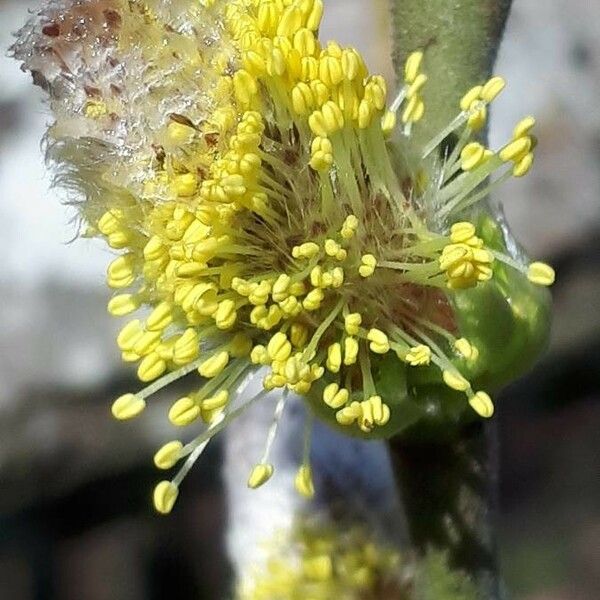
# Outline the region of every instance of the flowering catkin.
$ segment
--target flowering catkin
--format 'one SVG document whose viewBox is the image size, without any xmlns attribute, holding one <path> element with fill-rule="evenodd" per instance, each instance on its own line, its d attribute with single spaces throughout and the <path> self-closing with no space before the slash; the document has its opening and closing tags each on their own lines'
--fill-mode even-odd
<svg viewBox="0 0 600 600">
<path fill-rule="evenodd" d="M 423 147 L 409 150 L 412 131 L 428 115 L 421 92 L 427 84 L 426 55 L 417 49 L 408 58 L 399 93 L 390 98 L 384 77 L 370 74 L 358 50 L 318 39 L 323 0 L 59 0 L 49 3 L 23 28 L 12 51 L 48 92 L 55 121 L 48 134 L 50 154 L 59 167 L 58 181 L 77 193 L 86 236 L 101 236 L 117 255 L 107 269 L 107 283 L 114 292 L 107 309 L 117 317 L 129 316 L 116 340 L 124 361 L 136 364 L 138 377 L 147 387 L 116 399 L 111 410 L 117 419 L 130 419 L 142 413 L 151 394 L 195 370 L 200 377 L 167 414 L 173 426 L 186 427 L 202 419 L 209 427 L 187 445 L 175 439 L 158 450 L 154 461 L 160 470 L 186 459 L 176 478 L 158 484 L 153 499 L 159 512 L 170 512 L 181 481 L 210 439 L 250 403 L 235 406 L 236 393 L 250 372 L 262 367 L 264 392 L 282 389 L 264 454 L 248 478 L 250 487 L 259 487 L 273 475 L 269 452 L 289 390 L 307 398 L 318 414 L 355 434 L 389 437 L 407 422 L 397 399 L 434 381 L 464 395 L 464 403 L 484 418 L 493 415 L 491 396 L 473 387 L 471 376 L 486 357 L 462 329 L 455 297 L 492 284 L 499 272 L 501 288 L 510 269 L 543 287 L 553 282 L 553 269 L 542 263 L 522 264 L 488 241 L 489 221 L 465 218 L 488 192 L 488 176 L 500 169 L 500 178 L 522 177 L 532 166 L 535 141 L 531 116 L 518 123 L 512 139 L 497 152 L 482 145 L 476 135 L 487 119 L 487 107 L 505 87 L 499 76 L 466 91 L 452 121 Z M 305 458 L 295 484 L 306 497 L 313 494 L 306 436 Z M 457 139 L 453 147 L 443 152 L 449 135 Z"/>
</svg>

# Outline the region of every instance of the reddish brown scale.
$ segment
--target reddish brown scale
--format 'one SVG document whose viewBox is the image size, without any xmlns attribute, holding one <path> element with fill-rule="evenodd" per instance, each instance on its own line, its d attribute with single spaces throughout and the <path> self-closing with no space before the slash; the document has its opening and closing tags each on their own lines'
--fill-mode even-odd
<svg viewBox="0 0 600 600">
<path fill-rule="evenodd" d="M 42 27 L 42 33 L 47 36 L 52 37 L 58 37 L 60 34 L 60 28 L 58 24 L 56 23 L 51 23 Z"/>
<path fill-rule="evenodd" d="M 413 284 L 401 284 L 397 290 L 397 297 L 402 300 L 392 309 L 393 319 L 396 323 L 403 323 L 409 326 L 413 322 L 410 317 L 410 313 L 428 320 L 452 334 L 456 334 L 458 330 L 455 315 L 446 295 L 442 290 Z"/>
</svg>

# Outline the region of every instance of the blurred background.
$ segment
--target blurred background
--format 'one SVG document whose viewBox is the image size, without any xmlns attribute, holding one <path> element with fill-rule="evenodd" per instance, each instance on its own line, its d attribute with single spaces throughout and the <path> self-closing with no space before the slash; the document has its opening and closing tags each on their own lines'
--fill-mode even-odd
<svg viewBox="0 0 600 600">
<path fill-rule="evenodd" d="M 231 571 L 224 555 L 222 533 L 226 519 L 223 487 L 219 472 L 222 450 L 216 443 L 190 476 L 174 514 L 166 519 L 154 516 L 148 494 L 156 478 L 151 459 L 154 449 L 170 436 L 162 405 L 134 424 L 116 424 L 109 418 L 109 400 L 135 385 L 132 372 L 123 368 L 113 341 L 119 323 L 106 315 L 105 267 L 111 255 L 97 243 L 85 239 L 70 243 L 77 231 L 44 169 L 39 143 L 49 119 L 39 91 L 5 54 L 12 37 L 36 3 L 28 0 L 0 0 L 0 236 L 4 253 L 0 273 L 0 600 L 133 600 L 223 597 Z M 516 600 L 596 600 L 600 594 L 600 152 L 600 3 L 578 0 L 515 0 L 496 71 L 508 78 L 509 88 L 494 105 L 490 142 L 496 147 L 509 137 L 516 120 L 529 113 L 536 115 L 540 142 L 535 169 L 525 180 L 508 183 L 498 195 L 513 229 L 533 257 L 549 261 L 557 268 L 554 329 L 549 351 L 532 373 L 505 391 L 499 405 L 501 445 L 500 548 L 506 581 Z M 390 76 L 387 5 L 384 0 L 328 0 L 323 36 L 358 46 L 372 69 Z"/>
</svg>

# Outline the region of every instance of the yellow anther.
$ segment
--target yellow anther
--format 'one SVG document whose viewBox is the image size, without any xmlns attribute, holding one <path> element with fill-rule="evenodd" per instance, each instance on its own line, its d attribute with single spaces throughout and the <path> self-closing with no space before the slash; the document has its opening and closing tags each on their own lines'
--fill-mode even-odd
<svg viewBox="0 0 600 600">
<path fill-rule="evenodd" d="M 319 365 L 315 364 L 311 364 L 311 377 L 312 381 L 315 381 L 319 379 L 323 376 L 325 371 L 323 367 Z"/>
<path fill-rule="evenodd" d="M 233 83 L 235 96 L 238 102 L 243 106 L 249 106 L 258 90 L 257 84 L 255 79 L 247 70 L 240 69 L 233 75 Z"/>
<path fill-rule="evenodd" d="M 474 361 L 479 357 L 479 353 L 478 349 L 474 346 L 465 338 L 458 338 L 454 343 L 454 347 L 465 359 Z"/>
<path fill-rule="evenodd" d="M 291 92 L 292 106 L 296 114 L 303 116 L 311 112 L 315 106 L 315 99 L 312 91 L 308 84 L 304 82 L 300 82 L 295 85 Z"/>
<path fill-rule="evenodd" d="M 335 255 L 335 259 L 340 262 L 341 262 L 345 261 L 348 255 L 347 251 L 342 248 L 341 247 Z"/>
<path fill-rule="evenodd" d="M 136 319 L 126 324 L 121 330 L 117 338 L 117 344 L 120 350 L 125 351 L 131 351 L 136 343 L 143 336 L 143 329 L 140 320 Z"/>
<path fill-rule="evenodd" d="M 461 374 L 456 371 L 452 370 L 444 370 L 442 374 L 443 380 L 446 385 L 452 389 L 463 392 L 470 388 L 470 384 Z"/>
<path fill-rule="evenodd" d="M 342 51 L 341 62 L 342 71 L 345 78 L 350 81 L 354 80 L 364 73 L 364 66 L 360 54 L 353 48 L 347 48 Z"/>
<path fill-rule="evenodd" d="M 201 407 L 203 411 L 214 411 L 219 410 L 225 407 L 229 400 L 229 392 L 226 390 L 221 390 L 215 395 L 211 397 L 206 398 L 201 401 Z"/>
<path fill-rule="evenodd" d="M 404 75 L 404 79 L 407 84 L 410 84 L 414 82 L 419 73 L 421 65 L 423 58 L 423 51 L 415 51 L 409 55 L 407 59 L 405 64 Z"/>
<path fill-rule="evenodd" d="M 197 187 L 197 178 L 195 174 L 189 173 L 176 176 L 174 180 L 174 188 L 177 195 L 181 197 L 188 197 L 193 196 L 196 191 Z"/>
<path fill-rule="evenodd" d="M 326 254 L 331 257 L 335 257 L 337 253 L 340 249 L 340 245 L 334 240 L 329 238 L 325 241 L 324 245 L 324 249 Z"/>
<path fill-rule="evenodd" d="M 423 116 L 425 111 L 425 106 L 423 101 L 418 95 L 414 95 L 407 102 L 402 114 L 401 118 L 402 122 L 406 124 L 419 121 Z"/>
<path fill-rule="evenodd" d="M 313 287 L 324 287 L 323 282 L 323 270 L 320 265 L 316 265 L 310 272 L 310 282 Z"/>
<path fill-rule="evenodd" d="M 183 449 L 183 444 L 179 441 L 175 440 L 165 444 L 154 454 L 154 463 L 157 468 L 164 470 L 172 468 L 177 462 L 181 456 L 181 452 Z"/>
<path fill-rule="evenodd" d="M 198 371 L 201 376 L 208 378 L 213 378 L 222 372 L 229 362 L 229 353 L 226 351 L 220 351 L 206 360 L 199 366 Z"/>
<path fill-rule="evenodd" d="M 252 324 L 257 325 L 263 320 L 267 318 L 268 314 L 268 309 L 263 305 L 254 308 L 250 313 L 250 320 Z"/>
<path fill-rule="evenodd" d="M 411 98 L 416 95 L 421 91 L 428 79 L 425 74 L 420 73 L 410 85 L 407 94 L 407 98 Z"/>
<path fill-rule="evenodd" d="M 121 220 L 124 216 L 122 211 L 118 209 L 113 209 L 104 213 L 98 221 L 97 226 L 100 232 L 107 236 L 120 230 L 122 226 Z"/>
<path fill-rule="evenodd" d="M 336 383 L 331 383 L 324 388 L 323 395 L 323 402 L 333 409 L 337 409 L 345 405 L 349 397 L 349 393 L 347 389 L 338 387 L 340 386 Z"/>
<path fill-rule="evenodd" d="M 502 91 L 506 84 L 505 80 L 501 77 L 497 76 L 494 76 L 486 82 L 482 88 L 480 95 L 482 100 L 488 103 L 492 102 Z"/>
<path fill-rule="evenodd" d="M 529 281 L 537 285 L 545 286 L 549 286 L 553 284 L 555 280 L 555 272 L 553 268 L 547 264 L 542 262 L 533 262 L 528 266 L 527 273 L 527 277 Z"/>
<path fill-rule="evenodd" d="M 372 352 L 379 354 L 384 354 L 388 352 L 390 348 L 389 340 L 386 334 L 382 331 L 375 328 L 373 328 L 368 331 L 367 338 L 371 344 L 369 346 Z"/>
<path fill-rule="evenodd" d="M 292 4 L 286 8 L 282 15 L 277 28 L 277 35 L 279 36 L 292 37 L 302 26 L 303 15 L 299 8 Z"/>
<path fill-rule="evenodd" d="M 358 125 L 360 129 L 367 129 L 371 125 L 375 110 L 373 104 L 367 99 L 362 99 L 359 104 L 358 111 Z"/>
<path fill-rule="evenodd" d="M 468 118 L 467 123 L 470 128 L 474 131 L 478 131 L 482 129 L 486 122 L 487 116 L 487 109 L 484 104 L 478 109 L 473 111 Z"/>
<path fill-rule="evenodd" d="M 107 241 L 109 246 L 114 249 L 122 249 L 128 246 L 131 242 L 131 236 L 127 231 L 121 230 L 116 232 L 109 235 Z"/>
<path fill-rule="evenodd" d="M 335 289 L 337 289 L 343 285 L 344 279 L 344 270 L 340 267 L 335 267 L 330 271 L 331 281 L 331 286 Z M 346 254 L 344 250 L 339 250 L 335 257 L 337 261 L 338 260 L 343 260 L 346 258 Z"/>
<path fill-rule="evenodd" d="M 135 343 L 132 348 L 135 353 L 141 356 L 145 356 L 154 350 L 159 345 L 162 334 L 162 331 L 150 332 L 146 331 L 136 339 Z"/>
<path fill-rule="evenodd" d="M 167 367 L 166 363 L 156 352 L 152 352 L 145 356 L 139 365 L 137 372 L 138 377 L 141 381 L 146 382 L 152 381 L 164 373 Z"/>
<path fill-rule="evenodd" d="M 264 484 L 272 477 L 274 470 L 273 465 L 260 463 L 255 465 L 250 474 L 248 480 L 247 484 L 249 488 L 254 489 L 258 488 Z"/>
<path fill-rule="evenodd" d="M 387 87 L 385 80 L 382 76 L 371 76 L 365 88 L 365 98 L 371 102 L 376 110 L 380 111 L 384 109 L 386 101 Z"/>
<path fill-rule="evenodd" d="M 271 360 L 284 361 L 290 356 L 292 348 L 290 341 L 287 338 L 286 334 L 277 331 L 270 340 L 267 346 L 267 351 Z"/>
<path fill-rule="evenodd" d="M 356 363 L 359 347 L 358 341 L 353 337 L 346 337 L 344 341 L 344 351 L 343 364 L 347 366 L 351 365 Z"/>
<path fill-rule="evenodd" d="M 161 237 L 157 235 L 153 235 L 155 236 L 150 237 L 143 250 L 144 258 L 149 261 L 158 260 L 165 256 L 167 252 L 166 248 Z"/>
<path fill-rule="evenodd" d="M 200 342 L 198 334 L 196 330 L 192 328 L 188 328 L 184 332 L 175 342 L 173 349 L 173 362 L 177 365 L 183 365 L 189 363 L 197 357 L 199 353 L 199 346 Z"/>
<path fill-rule="evenodd" d="M 323 0 L 315 0 L 312 4 L 312 8 L 306 19 L 306 27 L 313 31 L 317 31 L 319 27 L 321 20 L 323 12 L 324 5 L 323 4 Z"/>
<path fill-rule="evenodd" d="M 326 366 L 328 370 L 334 373 L 338 373 L 342 362 L 341 349 L 341 345 L 337 342 L 330 345 L 327 350 L 327 355 Z"/>
<path fill-rule="evenodd" d="M 242 196 L 246 193 L 247 189 L 245 185 L 245 178 L 239 174 L 230 174 L 223 178 L 220 183 L 228 199 Z"/>
<path fill-rule="evenodd" d="M 291 278 L 285 274 L 281 274 L 276 280 L 273 285 L 272 290 L 272 297 L 275 302 L 280 302 L 284 300 L 289 296 L 289 289 L 291 282 Z"/>
<path fill-rule="evenodd" d="M 336 412 L 336 419 L 339 424 L 347 426 L 352 425 L 355 421 L 361 417 L 362 413 L 362 409 L 360 403 L 355 401 L 349 405 Z"/>
<path fill-rule="evenodd" d="M 330 56 L 323 56 L 319 61 L 319 78 L 324 84 L 330 88 L 337 86 L 342 81 L 344 76 L 340 59 Z"/>
<path fill-rule="evenodd" d="M 281 14 L 280 6 L 274 0 L 265 0 L 259 3 L 258 2 L 257 22 L 260 32 L 267 36 L 272 36 L 275 34 Z"/>
<path fill-rule="evenodd" d="M 137 417 L 145 408 L 146 404 L 143 398 L 135 394 L 128 393 L 121 396 L 114 401 L 111 408 L 112 415 L 119 420 L 128 420 Z"/>
<path fill-rule="evenodd" d="M 310 465 L 304 464 L 299 468 L 294 481 L 297 492 L 306 498 L 311 499 L 314 495 L 314 488 L 312 472 Z"/>
<path fill-rule="evenodd" d="M 514 129 L 513 134 L 513 139 L 516 139 L 527 136 L 535 125 L 536 121 L 533 116 L 527 116 L 517 123 Z"/>
<path fill-rule="evenodd" d="M 290 296 L 278 304 L 282 312 L 286 315 L 293 316 L 297 316 L 302 310 L 302 305 L 299 301 L 296 296 Z"/>
<path fill-rule="evenodd" d="M 498 154 L 499 158 L 504 162 L 513 161 L 517 161 L 526 155 L 531 150 L 531 139 L 528 135 L 514 140 L 505 146 Z"/>
<path fill-rule="evenodd" d="M 479 391 L 469 398 L 469 404 L 477 414 L 484 418 L 489 418 L 493 415 L 494 411 L 494 406 L 492 401 L 490 397 L 487 393 L 482 391 Z"/>
<path fill-rule="evenodd" d="M 301 28 L 294 34 L 293 43 L 293 47 L 303 56 L 313 56 L 317 53 L 319 46 L 314 34 L 309 28 Z"/>
<path fill-rule="evenodd" d="M 474 240 L 473 245 L 477 242 L 479 238 L 471 238 L 468 243 L 450 244 L 445 247 L 439 260 L 440 269 L 446 272 L 448 279 L 448 287 L 452 289 L 462 289 L 475 286 L 478 282 L 489 280 L 493 274 L 491 266 L 493 259 L 493 255 L 486 249 L 475 247 L 471 244 L 471 240 Z"/>
<path fill-rule="evenodd" d="M 285 362 L 283 366 L 282 373 L 285 377 L 289 386 L 297 383 L 302 377 L 303 372 L 309 371 L 309 367 L 303 364 L 298 360 L 296 356 L 290 356 Z"/>
<path fill-rule="evenodd" d="M 534 154 L 531 152 L 529 152 L 526 154 L 516 162 L 513 168 L 512 173 L 514 177 L 522 177 L 526 175 L 529 171 L 533 165 L 534 159 Z"/>
<path fill-rule="evenodd" d="M 168 413 L 168 419 L 173 425 L 182 427 L 193 423 L 200 415 L 200 408 L 193 398 L 187 396 L 179 399 L 172 405 Z"/>
<path fill-rule="evenodd" d="M 270 358 L 265 346 L 261 345 L 257 345 L 253 347 L 250 355 L 250 359 L 253 364 L 257 364 L 266 365 L 270 363 Z"/>
<path fill-rule="evenodd" d="M 362 322 L 362 316 L 358 313 L 350 313 L 345 316 L 344 321 L 345 330 L 348 335 L 357 335 L 359 331 L 360 326 Z"/>
<path fill-rule="evenodd" d="M 330 99 L 321 108 L 321 113 L 323 117 L 323 123 L 326 130 L 327 134 L 332 134 L 342 129 L 345 122 L 343 113 L 339 105 Z"/>
<path fill-rule="evenodd" d="M 310 56 L 306 56 L 301 58 L 301 78 L 303 81 L 310 82 L 318 78 L 319 74 L 319 62 L 317 58 Z M 329 90 L 326 85 L 325 87 L 328 91 L 329 95 Z"/>
<path fill-rule="evenodd" d="M 426 345 L 421 344 L 410 348 L 405 357 L 406 362 L 412 366 L 419 366 L 431 364 L 430 363 L 432 353 L 430 347 Z"/>
<path fill-rule="evenodd" d="M 312 168 L 318 171 L 328 170 L 333 165 L 333 148 L 331 142 L 328 138 L 317 136 L 313 141 L 311 145 L 311 157 L 310 164 Z"/>
<path fill-rule="evenodd" d="M 171 482 L 166 480 L 160 482 L 155 488 L 153 494 L 153 501 L 155 509 L 162 514 L 169 514 L 172 510 L 177 499 L 179 492 L 178 486 Z"/>
<path fill-rule="evenodd" d="M 351 239 L 355 234 L 357 230 L 359 222 L 357 217 L 354 215 L 349 215 L 345 219 L 341 229 L 340 233 L 343 239 Z"/>
<path fill-rule="evenodd" d="M 124 254 L 113 260 L 109 265 L 107 271 L 107 282 L 110 287 L 115 289 L 127 287 L 132 284 L 135 279 L 134 268 L 134 263 L 135 259 L 133 254 Z"/>
<path fill-rule="evenodd" d="M 172 304 L 171 303 L 164 301 L 155 307 L 148 317 L 146 323 L 146 329 L 149 331 L 162 331 L 173 322 Z"/>
<path fill-rule="evenodd" d="M 477 85 L 470 89 L 462 98 L 460 102 L 460 106 L 461 110 L 466 111 L 471 110 L 474 103 L 481 99 L 481 94 L 483 89 L 483 85 Z"/>
<path fill-rule="evenodd" d="M 302 348 L 305 346 L 308 339 L 308 330 L 306 326 L 300 323 L 293 323 L 290 328 L 290 340 L 293 346 L 297 348 Z"/>
<path fill-rule="evenodd" d="M 331 272 L 324 272 L 322 276 L 322 282 L 321 287 L 324 288 L 332 287 L 333 283 L 333 278 Z"/>
<path fill-rule="evenodd" d="M 364 278 L 372 276 L 374 272 L 377 265 L 377 260 L 374 255 L 370 254 L 366 254 L 361 257 L 361 265 L 359 268 L 359 272 L 360 276 Z"/>
<path fill-rule="evenodd" d="M 307 242 L 297 246 L 293 247 L 292 252 L 292 258 L 304 258 L 309 259 L 314 257 L 320 252 L 320 247 L 316 243 L 312 242 Z"/>
<path fill-rule="evenodd" d="M 477 142 L 471 142 L 464 147 L 460 154 L 461 160 L 461 168 L 465 171 L 469 171 L 474 169 L 485 162 L 486 156 L 485 147 L 481 144 Z"/>
<path fill-rule="evenodd" d="M 235 323 L 237 318 L 237 314 L 234 301 L 230 299 L 226 299 L 219 303 L 216 313 L 214 315 L 216 325 L 219 329 L 224 330 L 230 329 Z"/>
<path fill-rule="evenodd" d="M 252 287 L 250 294 L 248 296 L 249 301 L 256 306 L 266 304 L 267 301 L 272 288 L 272 286 L 270 282 L 266 280 L 262 280 L 260 283 Z"/>
<path fill-rule="evenodd" d="M 369 407 L 370 415 L 374 424 L 380 426 L 387 424 L 391 415 L 389 406 L 382 402 L 381 396 L 374 395 L 367 400 Z M 365 403 L 360 403 L 363 407 L 363 415 Z"/>
<path fill-rule="evenodd" d="M 316 310 L 320 307 L 322 302 L 324 298 L 324 293 L 319 287 L 310 291 L 305 297 L 301 305 L 308 311 L 312 311 Z"/>
<path fill-rule="evenodd" d="M 156 353 L 164 360 L 167 362 L 171 361 L 173 357 L 173 351 L 175 342 L 177 338 L 174 336 L 161 343 L 155 348 Z"/>
<path fill-rule="evenodd" d="M 311 79 L 309 83 L 315 102 L 316 106 L 319 107 L 323 106 L 329 99 L 331 94 L 329 88 L 321 81 L 317 79 Z"/>
<path fill-rule="evenodd" d="M 452 243 L 456 244 L 463 243 L 467 243 L 474 237 L 476 233 L 476 229 L 474 225 L 467 221 L 454 223 L 451 227 L 450 232 L 450 238 Z"/>
<path fill-rule="evenodd" d="M 140 304 L 138 297 L 132 294 L 120 294 L 111 298 L 107 306 L 108 313 L 114 316 L 124 316 L 138 309 Z"/>
<path fill-rule="evenodd" d="M 361 414 L 358 420 L 359 427 L 363 432 L 368 433 L 372 430 L 374 423 L 372 406 L 371 402 L 371 398 L 360 403 L 361 410 Z M 379 399 L 380 403 L 381 401 L 380 397 Z"/>
<path fill-rule="evenodd" d="M 191 262 L 179 265 L 176 270 L 176 276 L 183 278 L 194 278 L 200 276 L 206 268 L 206 264 L 197 262 Z M 216 311 L 216 305 L 215 308 Z"/>
<path fill-rule="evenodd" d="M 343 52 L 343 50 L 340 44 L 334 40 L 329 40 L 327 43 L 327 47 L 322 51 L 322 56 L 332 56 L 336 58 L 341 59 Z"/>
<path fill-rule="evenodd" d="M 384 135 L 387 136 L 391 134 L 396 127 L 397 119 L 396 113 L 392 111 L 386 111 L 381 120 L 381 128 Z"/>
</svg>

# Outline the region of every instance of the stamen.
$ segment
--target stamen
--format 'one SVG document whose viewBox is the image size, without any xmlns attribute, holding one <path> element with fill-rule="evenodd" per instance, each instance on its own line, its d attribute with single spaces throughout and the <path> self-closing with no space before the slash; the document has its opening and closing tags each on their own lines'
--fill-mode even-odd
<svg viewBox="0 0 600 600">
<path fill-rule="evenodd" d="M 307 414 L 304 429 L 302 462 L 295 479 L 295 487 L 298 493 L 308 499 L 312 498 L 315 492 L 313 483 L 312 470 L 310 466 L 310 460 L 311 438 L 313 423 L 313 418 L 312 414 Z"/>
</svg>

